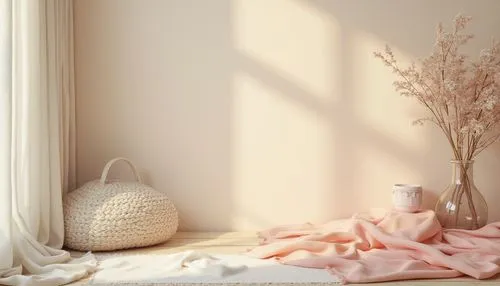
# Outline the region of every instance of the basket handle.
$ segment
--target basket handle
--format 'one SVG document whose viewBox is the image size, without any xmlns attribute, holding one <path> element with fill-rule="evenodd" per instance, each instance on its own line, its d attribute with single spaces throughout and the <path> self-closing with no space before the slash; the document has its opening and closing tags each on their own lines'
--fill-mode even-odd
<svg viewBox="0 0 500 286">
<path fill-rule="evenodd" d="M 109 161 L 105 166 L 102 173 L 100 181 L 103 184 L 107 183 L 106 182 L 107 176 L 110 169 L 113 164 L 118 161 L 124 161 L 129 165 L 133 172 L 135 176 L 137 181 L 140 183 L 142 183 L 142 179 L 139 174 L 136 168 L 133 163 L 129 160 L 125 158 L 121 157 L 117 157 Z"/>
</svg>

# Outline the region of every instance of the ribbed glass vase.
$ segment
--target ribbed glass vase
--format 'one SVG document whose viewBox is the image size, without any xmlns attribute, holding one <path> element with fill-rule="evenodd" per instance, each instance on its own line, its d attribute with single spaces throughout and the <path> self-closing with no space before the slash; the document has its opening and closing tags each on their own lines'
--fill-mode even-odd
<svg viewBox="0 0 500 286">
<path fill-rule="evenodd" d="M 461 161 L 451 160 L 452 174 L 452 180 L 450 184 L 440 196 L 435 207 L 435 211 L 439 221 L 444 228 L 453 229 L 463 229 L 474 230 L 482 227 L 487 223 L 488 213 L 488 209 L 486 201 L 474 183 L 473 170 L 474 161 Z"/>
</svg>

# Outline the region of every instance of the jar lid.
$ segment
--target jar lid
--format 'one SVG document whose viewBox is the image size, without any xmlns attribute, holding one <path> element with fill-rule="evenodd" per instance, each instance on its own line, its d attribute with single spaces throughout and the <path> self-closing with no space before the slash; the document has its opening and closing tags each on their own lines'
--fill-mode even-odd
<svg viewBox="0 0 500 286">
<path fill-rule="evenodd" d="M 393 190 L 398 190 L 411 191 L 418 192 L 422 191 L 422 186 L 417 184 L 394 184 L 393 186 Z"/>
</svg>

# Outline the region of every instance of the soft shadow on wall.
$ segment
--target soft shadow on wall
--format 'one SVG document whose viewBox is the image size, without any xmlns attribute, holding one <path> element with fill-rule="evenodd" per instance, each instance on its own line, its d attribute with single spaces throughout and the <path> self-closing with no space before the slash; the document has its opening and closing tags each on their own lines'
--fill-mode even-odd
<svg viewBox="0 0 500 286">
<path fill-rule="evenodd" d="M 490 1 L 480 5 L 465 1 L 418 1 L 401 3 L 397 1 L 313 1 L 292 0 L 220 1 L 208 4 L 197 1 L 79 1 L 77 5 L 77 86 L 79 117 L 79 182 L 95 177 L 106 159 L 122 154 L 136 161 L 149 176 L 149 183 L 172 196 L 180 209 L 184 230 L 225 230 L 258 229 L 284 223 L 321 222 L 373 207 L 390 207 L 390 188 L 393 183 L 421 183 L 427 191 L 425 205 L 432 208 L 438 193 L 450 180 L 449 149 L 441 134 L 431 126 L 411 127 L 410 121 L 424 112 L 414 101 L 398 96 L 392 88 L 393 76 L 371 53 L 388 43 L 395 47 L 403 61 L 427 54 L 432 45 L 435 25 L 438 21 L 449 21 L 460 10 L 470 11 L 484 31 L 494 31 L 495 18 Z M 496 198 L 494 176 L 499 162 L 497 154 L 478 165 L 478 181 L 490 201 Z M 491 217 L 500 217 L 492 210 Z"/>
<path fill-rule="evenodd" d="M 427 55 L 433 45 L 435 26 L 440 21 L 444 21 L 447 26 L 458 12 L 467 11 L 478 21 L 486 19 L 483 23 L 472 25 L 472 30 L 483 39 L 468 46 L 469 51 L 478 52 L 481 47 L 488 44 L 489 36 L 484 31 L 494 32 L 497 24 L 487 19 L 495 19 L 491 9 L 488 16 L 485 9 L 490 2 L 481 7 L 462 1 L 442 1 L 437 4 L 424 1 L 409 4 L 396 1 L 381 3 L 365 1 L 278 1 L 271 3 L 256 3 L 236 2 L 234 22 L 240 25 L 244 44 L 237 45 L 237 67 L 254 80 L 275 92 L 270 96 L 283 96 L 286 100 L 282 104 L 295 104 L 319 117 L 318 125 L 327 124 L 330 128 L 325 137 L 331 137 L 331 145 L 318 152 L 324 155 L 330 151 L 330 159 L 320 180 L 326 179 L 330 184 L 308 193 L 308 187 L 296 185 L 296 174 L 289 172 L 281 177 L 281 191 L 273 190 L 277 199 L 266 205 L 268 214 L 274 209 L 301 209 L 296 213 L 270 218 L 282 223 L 295 223 L 300 218 L 308 220 L 349 216 L 354 212 L 377 206 L 390 207 L 390 186 L 395 182 L 423 183 L 425 195 L 424 207 L 432 209 L 439 193 L 449 182 L 451 170 L 448 161 L 451 157 L 450 149 L 442 134 L 432 126 L 412 127 L 410 121 L 423 115 L 425 111 L 411 99 L 401 98 L 394 91 L 391 84 L 394 78 L 379 61 L 372 58 L 372 51 L 382 49 L 386 42 L 397 49 L 404 63 L 414 58 Z M 252 30 L 262 22 L 277 26 L 283 21 L 281 31 L 266 38 L 281 49 L 279 53 L 287 53 L 291 50 L 300 50 L 293 45 L 310 46 L 306 57 L 317 58 L 312 52 L 321 44 L 309 40 L 316 31 L 326 32 L 323 36 L 331 41 L 330 46 L 332 55 L 323 55 L 324 59 L 332 59 L 330 67 L 316 66 L 332 76 L 326 93 L 311 91 L 315 79 L 309 78 L 307 74 L 300 74 L 300 65 L 290 68 L 290 62 L 300 62 L 292 56 L 288 62 L 280 61 L 280 54 L 271 55 L 270 48 L 249 39 L 253 37 Z M 484 171 L 485 158 L 479 158 L 477 171 L 490 178 L 477 181 L 488 200 L 493 202 L 498 194 L 496 190 L 495 173 L 499 166 Z M 313 191 L 324 191 L 318 198 L 322 203 L 312 203 L 313 209 L 303 204 L 317 194 Z M 276 27 L 268 27 L 258 35 L 264 42 L 265 34 L 275 32 Z M 250 209 L 254 200 L 248 195 L 240 204 Z M 321 141 L 322 131 L 318 127 L 316 135 L 307 139 Z M 294 160 L 301 151 L 300 147 L 289 153 Z M 490 212 L 490 220 L 495 220 L 499 215 L 493 208 Z M 250 169 L 246 163 L 235 173 L 244 176 L 240 169 Z M 307 173 L 309 169 L 304 164 L 298 173 Z M 296 40 L 282 39 L 294 32 Z M 301 20 L 301 27 L 293 27 L 293 21 Z M 250 195 L 250 178 L 244 184 Z M 393 9 L 398 11 L 407 10 L 411 14 L 395 13 Z M 245 211 L 242 216 L 249 220 L 249 212 Z M 252 10 L 259 20 L 251 17 Z M 493 164 L 500 163 L 497 156 Z M 259 199 L 266 200 L 268 193 Z M 307 115 L 302 115 L 303 120 L 308 120 Z M 495 152 L 496 145 L 489 153 Z M 235 211 L 243 209 L 236 206 Z M 280 196 L 287 199 L 279 200 Z"/>
<path fill-rule="evenodd" d="M 232 137 L 230 133 L 231 113 L 231 60 L 232 50 L 229 1 L 174 1 L 152 0 L 145 1 L 127 0 L 75 0 L 76 71 L 78 138 L 78 184 L 98 177 L 106 161 L 113 157 L 124 156 L 132 160 L 141 170 L 148 184 L 159 190 L 167 193 L 177 205 L 181 216 L 181 230 L 227 230 L 231 228 L 230 218 L 232 213 L 230 149 Z M 128 179 L 128 174 L 123 166 L 117 166 L 113 176 Z"/>
<path fill-rule="evenodd" d="M 373 51 L 382 49 L 386 42 L 395 48 L 403 62 L 409 63 L 410 59 L 427 55 L 432 48 L 435 28 L 439 20 L 448 25 L 457 13 L 466 12 L 480 22 L 470 27 L 482 39 L 468 46 L 468 50 L 477 53 L 481 47 L 488 44 L 489 36 L 484 31 L 493 32 L 498 24 L 488 5 L 499 5 L 490 1 L 481 7 L 465 1 L 442 1 L 438 3 L 427 1 L 404 3 L 397 1 L 299 1 L 233 2 L 233 20 L 236 30 L 236 68 L 247 77 L 248 82 L 256 81 L 257 91 L 268 91 L 245 94 L 245 86 L 235 93 L 235 97 L 277 96 L 284 98 L 281 105 L 294 105 L 306 111 L 299 113 L 304 121 L 310 121 L 311 114 L 317 118 L 315 133 L 306 133 L 307 139 L 320 148 L 308 153 L 309 158 L 317 156 L 315 163 L 299 161 L 304 145 L 292 147 L 288 155 L 294 159 L 277 160 L 273 152 L 260 152 L 275 158 L 262 156 L 262 162 L 248 161 L 233 164 L 236 178 L 247 177 L 246 181 L 237 179 L 235 190 L 244 193 L 236 196 L 235 212 L 241 211 L 242 221 L 251 219 L 253 213 L 259 223 L 263 213 L 272 213 L 274 209 L 301 210 L 294 213 L 277 214 L 267 219 L 275 223 L 290 223 L 349 216 L 354 212 L 378 206 L 390 207 L 390 188 L 393 183 L 421 183 L 424 187 L 424 208 L 433 208 L 439 194 L 449 182 L 451 152 L 442 134 L 432 126 L 412 127 L 410 122 L 426 113 L 414 100 L 400 97 L 391 85 L 394 78 L 381 63 L 372 56 Z M 477 171 L 490 179 L 478 175 L 478 184 L 491 202 L 498 196 L 494 179 L 500 161 L 497 156 L 489 162 L 479 159 Z M 295 171 L 288 163 L 283 169 L 287 172 L 272 172 L 274 178 L 263 180 L 261 184 L 253 182 L 251 178 L 265 177 L 264 170 L 258 175 L 259 166 L 285 161 L 300 166 Z M 271 188 L 257 200 L 251 197 L 252 186 L 265 189 L 271 180 L 280 181 L 278 189 Z M 299 70 L 309 64 L 296 59 L 302 57 L 313 62 L 319 57 L 330 61 L 330 67 L 320 63 L 303 73 Z M 254 112 L 250 111 L 252 99 L 235 101 L 246 104 L 247 114 L 255 114 L 272 100 L 260 99 L 261 106 L 255 103 Z M 293 130 L 293 120 L 283 116 L 268 116 L 282 123 L 287 130 Z M 263 136 L 259 137 L 264 150 L 274 142 Z M 248 118 L 243 118 L 247 123 L 246 128 L 239 126 L 240 133 L 252 133 Z M 256 138 L 267 133 L 264 126 L 253 132 Z M 305 173 L 310 180 L 302 186 L 297 178 Z M 493 208 L 490 212 L 490 221 L 498 218 L 499 214 Z M 259 212 L 247 211 L 258 202 Z M 282 54 L 292 55 L 294 51 L 303 51 L 283 60 Z M 244 157 L 240 148 L 232 158 Z M 486 170 L 480 167 L 486 164 L 498 166 Z M 331 75 L 330 80 L 321 82 L 325 74 Z M 319 30 L 323 38 L 313 37 Z M 287 132 L 291 138 L 297 130 Z M 393 11 L 411 11 L 411 13 L 397 13 Z M 232 113 L 242 117 L 241 111 Z M 269 24 L 264 30 L 262 22 Z M 311 169 L 322 175 L 312 174 Z M 495 152 L 496 145 L 488 154 Z M 256 165 L 253 171 L 250 162 Z M 262 204 L 267 198 L 270 203 Z M 316 72 L 317 78 L 310 77 Z M 297 112 L 291 108 L 289 113 Z"/>
<path fill-rule="evenodd" d="M 384 1 L 384 5 L 380 5 L 380 1 L 352 1 L 351 13 L 335 13 L 346 7 L 346 2 L 325 1 L 319 0 L 314 2 L 318 4 L 320 10 L 329 10 L 342 22 L 360 32 L 375 35 L 385 42 L 395 46 L 403 53 L 410 55 L 414 58 L 428 55 L 434 41 L 434 32 L 436 24 L 441 21 L 445 26 L 450 27 L 452 19 L 459 13 L 472 16 L 473 20 L 469 27 L 469 31 L 475 34 L 475 38 L 463 49 L 473 58 L 477 57 L 481 49 L 490 45 L 492 37 L 500 40 L 500 32 L 497 28 L 500 23 L 494 12 L 500 8 L 500 3 L 496 1 L 483 1 L 480 5 L 466 1 L 416 1 L 407 3 L 395 0 Z M 427 190 L 427 199 L 424 203 L 426 207 L 433 207 L 437 195 L 451 179 L 451 167 L 448 162 L 451 156 L 449 147 L 440 131 L 432 125 L 424 126 L 425 137 L 428 153 L 424 152 L 416 153 L 421 159 L 421 168 L 416 169 L 423 173 L 422 183 Z M 500 160 L 500 145 L 496 144 L 477 158 L 475 172 L 476 183 L 489 202 L 494 202 L 500 199 L 497 177 Z M 500 220 L 500 210 L 492 208 L 490 203 L 490 221 Z M 406 11 L 412 13 L 394 13 L 390 11 Z M 410 112 L 411 117 L 416 118 L 417 114 Z M 416 105 L 415 101 L 411 100 L 411 104 Z M 345 15 L 358 15 L 354 17 Z M 398 28 L 394 29 L 396 22 Z"/>
</svg>

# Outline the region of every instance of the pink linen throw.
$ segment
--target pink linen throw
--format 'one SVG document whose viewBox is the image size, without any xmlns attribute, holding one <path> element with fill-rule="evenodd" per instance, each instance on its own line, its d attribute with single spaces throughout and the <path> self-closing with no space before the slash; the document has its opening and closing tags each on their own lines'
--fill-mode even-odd
<svg viewBox="0 0 500 286">
<path fill-rule="evenodd" d="M 307 224 L 282 226 L 259 232 L 260 245 L 250 250 L 247 255 L 263 259 L 276 259 L 285 264 L 313 268 L 326 268 L 347 283 L 360 283 L 429 278 L 449 278 L 468 275 L 477 279 L 489 278 L 500 272 L 500 222 L 490 224 L 478 230 L 471 231 L 454 229 L 442 229 L 434 212 L 429 210 L 416 213 L 406 213 L 394 211 L 372 212 L 354 215 L 350 220 L 336 220 L 320 225 Z"/>
</svg>

